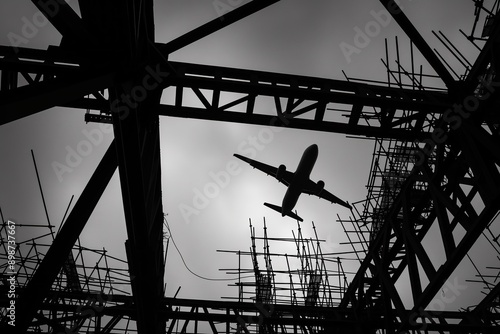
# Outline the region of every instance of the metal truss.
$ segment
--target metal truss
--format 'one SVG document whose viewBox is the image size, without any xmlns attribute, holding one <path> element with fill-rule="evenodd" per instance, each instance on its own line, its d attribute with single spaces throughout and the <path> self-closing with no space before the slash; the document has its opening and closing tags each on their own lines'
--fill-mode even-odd
<svg viewBox="0 0 500 334">
<path fill-rule="evenodd" d="M 136 322 L 135 331 L 142 333 L 189 332 L 201 332 L 197 324 L 204 322 L 209 332 L 309 333 L 354 331 L 362 333 L 414 331 L 448 331 L 454 333 L 497 332 L 499 319 L 497 312 L 500 289 L 495 285 L 479 305 L 466 312 L 432 312 L 426 307 L 484 231 L 491 226 L 500 208 L 500 158 L 497 108 L 498 104 L 497 78 L 500 20 L 495 16 L 490 36 L 465 80 L 455 80 L 393 0 L 382 2 L 442 80 L 447 89 L 391 87 L 355 82 L 173 62 L 168 61 L 169 54 L 278 1 L 254 0 L 167 44 L 154 43 L 153 0 L 79 1 L 82 16 L 78 16 L 64 0 L 31 0 L 63 36 L 61 46 L 40 50 L 0 46 L 0 125 L 57 106 L 86 109 L 86 121 L 113 123 L 115 138 L 52 245 L 20 293 L 18 305 L 18 333 L 33 332 L 41 321 L 47 325 L 47 333 L 63 330 L 66 322 L 93 318 L 95 332 L 114 333 L 116 324 L 125 316 Z M 420 159 L 405 177 L 386 212 L 356 275 L 350 284 L 338 308 L 332 308 L 169 299 L 163 298 L 163 271 L 161 172 L 159 153 L 159 115 L 267 125 L 417 142 Z M 51 287 L 63 268 L 71 278 L 71 266 L 67 265 L 73 247 L 117 166 L 119 171 L 128 237 L 126 249 L 133 296 L 113 295 L 114 305 L 102 304 L 98 312 L 86 315 L 80 310 L 89 294 L 72 291 L 53 291 Z M 433 225 L 438 225 L 447 260 L 436 269 L 421 242 Z M 406 269 L 409 273 L 413 307 L 407 311 L 395 286 Z M 480 100 L 471 112 L 450 111 L 454 104 L 464 106 L 467 98 Z M 71 300 L 75 303 L 50 303 L 55 292 L 60 300 Z M 2 290 L 1 306 L 5 309 L 7 301 Z M 460 226 L 465 232 L 461 237 L 454 232 Z M 188 93 L 197 97 L 196 103 L 186 98 Z M 51 320 L 44 316 L 50 310 Z"/>
<path fill-rule="evenodd" d="M 390 209 L 356 276 L 350 285 L 341 306 L 363 309 L 367 307 L 385 307 L 388 314 L 401 319 L 406 319 L 397 330 L 407 330 L 417 325 L 427 329 L 425 308 L 439 291 L 482 233 L 493 221 L 499 210 L 499 174 L 492 175 L 486 184 L 481 181 L 479 177 L 471 177 L 470 171 L 476 176 L 489 170 L 500 161 L 491 154 L 488 160 L 482 159 L 470 166 L 471 155 L 484 150 L 484 146 L 469 137 L 459 153 L 451 152 L 438 152 L 439 157 L 431 167 L 428 163 L 417 166 L 406 180 Z M 434 223 L 438 226 L 441 234 L 442 246 L 446 254 L 446 261 L 439 268 L 435 268 L 430 259 L 432 255 L 420 243 Z M 410 313 L 406 312 L 398 292 L 395 287 L 405 269 L 409 271 L 410 284 L 413 297 L 413 307 Z M 489 325 L 497 324 L 489 317 L 493 314 L 485 310 L 481 313 L 477 312 L 474 322 Z M 466 231 L 462 238 L 453 232 L 459 225 Z M 467 131 L 467 135 L 459 132 L 455 136 L 467 139 L 471 132 Z M 498 289 L 494 289 L 488 299 L 492 301 L 498 293 Z M 456 150 L 461 145 L 455 144 L 452 149 Z M 439 319 L 439 323 L 446 323 L 446 319 Z M 395 310 L 391 310 L 391 304 L 396 306 Z M 481 201 L 479 208 L 476 201 Z"/>
<path fill-rule="evenodd" d="M 17 295 L 33 297 L 29 300 L 34 303 L 41 298 L 41 302 L 37 303 L 36 315 L 30 325 L 30 332 L 49 333 L 77 333 L 92 329 L 97 329 L 104 333 L 117 332 L 122 325 L 135 331 L 135 322 L 123 314 L 109 318 L 100 316 L 102 309 L 120 305 L 112 300 L 115 294 L 126 295 L 130 290 L 130 279 L 127 268 L 127 262 L 112 256 L 104 249 L 89 249 L 79 241 L 70 247 L 69 256 L 63 260 L 63 265 L 55 277 L 42 278 L 37 274 L 46 271 L 47 262 L 42 260 L 58 249 L 62 254 L 60 235 L 68 237 L 68 230 L 63 227 L 55 232 L 52 225 L 29 225 L 5 222 L 0 227 L 1 250 L 0 255 L 0 293 L 1 315 L 10 321 L 15 320 L 18 327 L 24 313 L 31 310 L 17 308 L 22 305 L 22 300 L 16 300 L 17 318 L 10 318 L 7 307 L 12 299 L 9 295 L 14 288 Z M 28 239 L 18 239 L 15 246 L 8 250 L 8 234 L 10 224 L 15 224 L 17 235 L 34 235 L 30 231 L 36 230 L 40 234 Z M 2 332 L 11 333 L 13 327 L 3 322 L 0 325 Z M 12 272 L 9 263 L 9 255 L 14 255 L 16 271 Z M 32 290 L 32 281 L 36 281 L 38 290 L 43 290 L 43 296 Z M 50 287 L 45 290 L 43 286 L 47 280 L 51 282 Z M 65 224 L 72 224 L 69 216 Z"/>
<path fill-rule="evenodd" d="M 386 87 L 355 82 L 220 67 L 173 62 L 160 61 L 143 67 L 170 74 L 160 85 L 165 88 L 164 95 L 173 89 L 172 100 L 155 107 L 159 115 L 288 127 L 373 137 L 394 138 L 405 140 L 421 140 L 428 137 L 432 119 L 441 113 L 450 103 L 449 97 L 443 91 L 417 90 Z M 85 120 L 112 123 L 111 113 L 119 109 L 100 84 L 106 85 L 110 76 L 89 79 L 87 90 L 79 91 L 81 98 L 52 99 L 52 106 L 63 106 L 99 111 L 99 114 L 88 113 Z M 0 69 L 4 66 L 19 69 L 9 77 L 25 76 L 30 82 L 37 78 L 49 78 L 51 66 L 37 65 L 33 68 L 24 63 L 47 62 L 48 55 L 34 50 L 22 49 L 18 55 L 31 60 L 0 62 Z M 17 99 L 17 103 L 9 103 L 3 106 L 4 113 L 0 119 L 1 124 L 27 115 L 17 111 L 30 109 L 29 101 Z M 75 70 L 75 65 L 71 63 L 64 67 L 60 64 L 61 75 L 74 77 L 75 73 L 88 73 L 83 69 Z M 194 93 L 198 101 L 189 101 L 185 98 L 187 91 Z M 8 49 L 0 49 L 5 60 L 12 51 Z M 40 100 L 33 102 L 32 110 L 40 110 Z M 265 106 L 264 112 L 258 112 L 257 106 Z M 62 86 L 72 88 L 68 82 Z M 160 50 L 161 45 L 157 45 L 154 50 Z M 23 72 L 24 67 L 31 72 Z M 12 99 L 5 97 L 6 103 Z M 71 59 L 62 57 L 66 62 Z M 149 74 L 144 72 L 144 79 Z M 54 48 L 53 53 L 60 51 Z M 9 87 L 16 86 L 12 82 Z"/>
<path fill-rule="evenodd" d="M 417 146 L 419 157 L 392 198 L 391 203 L 383 217 L 360 268 L 351 284 L 340 306 L 364 309 L 368 307 L 386 307 L 386 318 L 405 319 L 398 324 L 393 323 L 393 330 L 400 332 L 414 329 L 429 330 L 428 314 L 425 309 L 442 287 L 474 244 L 487 228 L 498 227 L 497 215 L 500 209 L 500 160 L 498 124 L 498 117 L 491 113 L 498 100 L 498 92 L 491 85 L 477 78 L 478 69 L 486 70 L 487 65 L 495 62 L 494 58 L 487 58 L 483 55 L 492 52 L 492 44 L 487 44 L 461 88 L 453 109 L 448 109 L 436 123 L 431 140 Z M 498 286 L 492 288 L 483 300 L 455 330 L 450 332 L 471 332 L 466 328 L 466 324 L 480 324 L 499 327 L 495 318 L 498 308 Z M 441 245 L 447 260 L 436 269 L 431 260 L 432 255 L 420 244 L 433 225 L 439 228 Z M 411 313 L 407 313 L 400 296 L 395 287 L 404 270 L 408 270 L 413 301 Z M 500 21 L 496 18 L 493 31 L 498 34 Z M 468 99 L 477 102 L 473 109 L 466 105 Z M 445 318 L 438 317 L 439 324 L 450 324 Z M 456 233 L 460 228 L 466 232 L 462 235 Z"/>
<path fill-rule="evenodd" d="M 112 256 L 104 250 L 90 250 L 79 243 L 72 248 L 69 257 L 44 298 L 30 327 L 34 333 L 81 333 L 86 332 L 109 333 L 138 333 L 137 322 L 139 316 L 134 296 L 129 294 L 131 281 L 125 262 Z M 374 333 L 378 330 L 390 331 L 387 322 L 383 321 L 387 311 L 378 307 L 369 307 L 361 309 L 327 306 L 328 302 L 312 306 L 302 302 L 289 303 L 207 301 L 201 300 L 179 299 L 175 298 L 162 298 L 158 307 L 158 319 L 167 333 L 317 333 L 325 332 L 340 333 L 351 331 L 358 333 Z M 16 257 L 23 264 L 17 277 L 19 293 L 24 294 L 34 273 L 38 272 L 47 249 L 52 249 L 52 245 L 47 242 L 54 236 L 46 225 L 47 233 L 20 243 L 16 250 Z M 426 310 L 427 330 L 451 330 L 459 328 L 475 332 L 494 333 L 496 328 L 479 323 L 469 323 L 465 326 L 456 323 L 470 321 L 471 315 L 466 312 L 439 312 Z M 2 279 L 0 287 L 0 304 L 5 305 L 9 303 L 7 296 L 9 284 L 4 282 L 9 276 L 6 260 L 5 265 L 0 267 Z M 6 234 L 7 224 L 3 224 L 0 233 L 2 240 Z M 500 320 L 500 314 L 490 314 L 490 320 L 495 321 Z M 25 230 L 33 227 L 20 225 L 16 228 Z M 421 324 L 417 324 L 413 327 L 420 330 Z M 404 310 L 405 314 L 411 314 L 411 310 Z M 397 320 L 394 325 L 401 324 Z"/>
<path fill-rule="evenodd" d="M 383 319 L 387 311 L 376 308 L 360 310 L 317 306 L 313 307 L 307 306 L 219 301 L 211 301 L 169 298 L 164 298 L 159 309 L 159 321 L 165 323 L 165 333 L 227 333 L 343 333 L 350 331 L 357 333 L 374 333 L 378 330 L 393 332 L 392 325 L 397 326 L 401 324 L 397 321 L 389 327 Z M 111 295 L 68 292 L 48 293 L 47 300 L 41 306 L 41 312 L 60 315 L 52 320 L 41 317 L 32 325 L 36 326 L 43 325 L 58 328 L 61 332 L 90 330 L 102 333 L 135 333 L 136 307 L 133 297 L 115 293 Z M 459 331 L 489 333 L 496 333 L 498 329 L 481 323 L 458 324 L 468 322 L 470 314 L 465 312 L 447 311 L 425 311 L 425 317 L 428 322 L 424 324 L 427 331 Z M 422 329 L 423 325 L 418 323 L 411 327 L 416 332 Z M 500 321 L 500 314 L 490 316 L 492 321 Z M 56 297 L 66 303 L 55 303 L 50 300 Z M 65 323 L 74 322 L 72 327 L 65 327 Z M 406 314 L 410 315 L 412 310 L 405 310 Z M 42 329 L 39 333 L 51 333 Z"/>
</svg>

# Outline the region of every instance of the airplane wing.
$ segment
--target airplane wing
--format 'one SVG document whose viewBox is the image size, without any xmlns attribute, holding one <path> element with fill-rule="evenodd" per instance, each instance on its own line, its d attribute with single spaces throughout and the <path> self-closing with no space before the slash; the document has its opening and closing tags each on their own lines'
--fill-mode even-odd
<svg viewBox="0 0 500 334">
<path fill-rule="evenodd" d="M 254 168 L 256 168 L 269 175 L 275 178 L 279 181 L 287 186 L 291 183 L 294 173 L 284 170 L 280 170 L 281 177 L 279 179 L 277 176 L 278 172 L 278 168 L 262 163 L 240 155 L 235 153 L 234 156 L 248 163 Z"/>
<path fill-rule="evenodd" d="M 309 180 L 309 181 L 306 185 L 302 190 L 303 193 L 311 195 L 314 195 L 331 202 L 334 203 L 341 205 L 349 209 L 353 208 L 346 202 L 322 188 L 324 184 L 324 183 L 320 186 L 315 182 L 311 180 Z M 318 188 L 320 188 L 319 194 L 318 192 Z"/>
</svg>

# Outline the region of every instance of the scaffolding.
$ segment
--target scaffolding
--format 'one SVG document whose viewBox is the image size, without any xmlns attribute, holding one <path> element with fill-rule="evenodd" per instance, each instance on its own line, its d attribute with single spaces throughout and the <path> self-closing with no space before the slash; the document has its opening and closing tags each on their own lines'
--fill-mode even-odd
<svg viewBox="0 0 500 334">
<path fill-rule="evenodd" d="M 36 315 L 37 321 L 30 327 L 29 332 L 47 333 L 55 325 L 62 333 L 91 332 L 98 328 L 113 330 L 113 333 L 133 333 L 137 332 L 134 320 L 128 314 L 112 315 L 106 314 L 106 310 L 121 304 L 123 297 L 131 297 L 130 279 L 126 262 L 109 254 L 105 248 L 99 249 L 86 248 L 79 240 L 68 257 L 52 285 L 49 296 L 44 300 L 42 309 Z M 56 235 L 53 225 L 24 224 L 7 220 L 2 217 L 2 224 L 0 228 L 0 281 L 1 299 L 8 298 L 10 290 L 17 297 L 24 290 L 46 254 Z M 6 319 L 8 314 L 7 306 L 0 308 L 1 318 Z M 15 231 L 15 245 L 9 242 L 13 234 L 11 231 Z M 37 236 L 22 240 L 23 236 L 35 235 Z"/>
<path fill-rule="evenodd" d="M 323 251 L 321 245 L 327 241 L 319 239 L 314 223 L 312 223 L 313 237 L 306 237 L 298 221 L 296 231 L 291 231 L 292 237 L 269 237 L 268 228 L 264 219 L 262 236 L 257 235 L 255 228 L 250 220 L 251 245 L 249 251 L 241 251 L 219 250 L 219 252 L 232 253 L 238 255 L 238 269 L 221 269 L 232 275 L 238 274 L 238 281 L 232 285 L 238 288 L 238 297 L 224 297 L 242 302 L 250 302 L 262 305 L 290 305 L 311 307 L 328 308 L 337 306 L 343 295 L 348 283 L 341 259 Z M 277 249 L 290 251 L 295 253 L 273 252 L 270 249 Z M 244 263 L 250 263 L 252 267 L 246 267 Z M 245 257 L 250 258 L 250 261 L 245 261 Z"/>
<path fill-rule="evenodd" d="M 437 50 L 424 50 L 431 66 L 440 63 L 435 73 L 426 73 L 416 59 L 412 42 L 404 53 L 412 59 L 408 65 L 401 60 L 399 39 L 395 39 L 395 60 L 390 61 L 389 42 L 385 41 L 386 55 L 382 61 L 387 71 L 387 81 L 362 80 L 346 77 L 347 81 L 361 84 L 352 90 L 343 82 L 337 86 L 349 103 L 326 102 L 334 90 L 312 79 L 169 62 L 170 69 L 182 68 L 184 78 L 170 88 L 176 89 L 174 106 L 162 106 L 162 115 L 176 115 L 173 110 L 187 109 L 193 117 L 243 122 L 241 115 L 223 115 L 239 103 L 247 103 L 246 116 L 250 124 L 269 124 L 263 114 L 254 113 L 256 96 L 274 97 L 277 115 L 301 115 L 315 109 L 315 126 L 297 117 L 294 127 L 335 131 L 323 124 L 325 106 L 348 105 L 353 109 L 327 109 L 347 112 L 348 123 L 337 123 L 352 128 L 347 133 L 373 136 L 374 147 L 368 180 L 366 198 L 353 204 L 352 216 L 347 219 L 338 218 L 348 240 L 341 244 L 353 248 L 347 251 L 323 252 L 325 240 L 320 240 L 312 222 L 313 237 L 307 237 L 300 223 L 290 237 L 271 237 L 264 218 L 263 235 L 258 235 L 250 220 L 251 245 L 248 251 L 222 251 L 238 255 L 238 268 L 224 270 L 231 275 L 238 274 L 237 297 L 225 297 L 235 302 L 218 302 L 164 298 L 160 289 L 132 290 L 127 262 L 109 255 L 105 249 L 88 249 L 78 242 L 57 269 L 58 273 L 36 311 L 26 324 L 29 332 L 50 333 L 135 333 L 140 323 L 144 333 L 157 332 L 147 325 L 165 321 L 169 333 L 205 332 L 268 333 L 281 332 L 326 333 L 340 332 L 347 328 L 360 333 L 366 319 L 376 319 L 366 324 L 371 333 L 392 333 L 398 328 L 409 328 L 412 333 L 459 332 L 461 324 L 470 326 L 469 332 L 496 332 L 492 325 L 500 325 L 500 265 L 479 263 L 464 244 L 476 242 L 476 229 L 498 211 L 497 203 L 489 203 L 491 198 L 498 199 L 498 192 L 490 190 L 488 183 L 498 186 L 498 158 L 488 160 L 489 149 L 496 149 L 500 123 L 494 106 L 485 107 L 489 113 L 475 130 L 478 137 L 465 152 L 470 154 L 477 147 L 484 149 L 477 157 L 485 159 L 478 165 L 495 172 L 481 180 L 476 166 L 472 174 L 475 154 L 458 161 L 452 166 L 465 169 L 459 180 L 450 180 L 451 172 L 431 185 L 437 163 L 454 154 L 451 143 L 439 144 L 424 140 L 439 127 L 450 129 L 441 119 L 447 99 L 436 100 L 440 93 L 462 94 L 456 86 L 447 90 L 448 83 L 468 85 L 472 82 L 473 96 L 484 100 L 497 76 L 498 60 L 491 47 L 491 62 L 485 54 L 473 65 L 443 33 L 433 31 L 434 35 L 452 55 L 446 58 Z M 17 296 L 26 289 L 57 236 L 53 225 L 30 225 L 4 220 L 0 209 L 2 221 L 0 229 L 0 315 L 7 319 L 11 291 Z M 424 310 L 431 300 L 461 259 L 472 264 L 474 279 L 465 280 L 478 287 L 484 298 L 476 304 L 461 308 L 461 312 Z M 473 0 L 475 20 L 470 35 L 460 31 L 479 51 L 484 51 L 475 43 L 498 39 L 494 24 L 499 8 L 498 0 L 487 10 L 484 0 Z M 442 239 L 447 260 L 434 266 L 422 242 L 430 225 L 440 218 L 443 226 Z M 494 256 L 494 261 L 500 261 L 500 233 L 497 214 L 481 231 L 484 243 Z M 35 69 L 36 82 L 59 73 L 71 73 L 67 65 L 57 69 L 38 66 L 6 56 L 4 65 L 16 64 Z M 414 301 L 408 311 L 402 304 L 396 283 L 407 269 Z M 182 104 L 183 89 L 192 89 L 207 110 L 218 111 L 217 117 Z M 108 102 L 102 91 L 93 98 L 79 101 L 88 110 L 98 110 Z M 3 70 L 6 88 L 17 88 L 17 75 L 30 76 L 15 69 Z M 22 49 L 23 61 L 33 57 L 39 65 L 53 61 L 27 49 Z M 148 161 L 129 154 L 119 156 L 121 163 L 137 171 L 136 161 Z M 229 92 L 243 94 L 236 100 L 221 106 L 218 95 Z M 196 78 L 212 89 L 213 101 L 209 102 L 197 83 Z M 150 239 L 137 235 L 141 241 L 129 247 L 129 257 Z M 144 311 L 145 301 L 153 297 L 162 300 L 161 308 L 154 305 Z M 406 209 L 416 209 L 406 213 L 396 202 L 404 190 Z M 357 272 L 351 272 L 350 261 L 368 264 Z M 382 244 L 379 237 L 389 218 L 391 226 Z M 429 175 L 419 174 L 417 166 L 424 159 Z M 36 230 L 36 237 L 21 239 L 27 229 Z M 461 238 L 455 227 L 469 224 L 463 228 L 469 235 Z M 139 188 L 142 183 L 122 177 L 123 182 Z M 233 91 L 223 88 L 237 81 L 242 86 Z M 157 277 L 136 271 L 144 280 Z M 143 208 L 158 214 L 161 202 L 159 206 Z M 289 100 L 283 113 L 281 102 L 285 96 Z M 367 98 L 375 100 L 376 104 L 360 103 Z M 121 142 L 122 148 L 136 143 L 132 141 Z M 472 207 L 479 196 L 481 201 L 477 209 Z M 392 93 L 393 88 L 401 88 L 401 95 Z M 17 239 L 10 242 L 15 227 Z M 66 31 L 65 38 L 71 37 L 72 31 Z M 364 90 L 368 83 L 373 91 Z M 454 150 L 463 149 L 461 142 Z M 89 12 L 81 17 L 89 20 Z M 421 289 L 426 278 L 429 284 Z M 480 133 L 481 126 L 489 132 Z M 142 200 L 141 193 L 133 198 Z M 159 255 L 156 251 L 143 254 Z M 416 309 L 426 313 L 411 313 Z M 96 102 L 93 109 L 87 104 Z M 484 214 L 486 219 L 475 219 Z M 116 136 L 134 138 L 139 136 Z"/>
<path fill-rule="evenodd" d="M 411 229 L 417 236 L 436 209 L 432 200 L 425 200 L 423 196 L 428 196 L 429 182 L 424 180 L 419 181 L 417 165 L 424 163 L 435 173 L 437 159 L 453 154 L 451 144 L 437 145 L 436 140 L 425 140 L 412 142 L 388 138 L 356 138 L 366 140 L 372 140 L 374 144 L 370 169 L 366 185 L 367 194 L 364 199 L 353 203 L 352 216 L 345 218 L 337 217 L 349 239 L 349 243 L 360 265 L 389 217 L 393 217 L 391 221 L 403 229 L 403 208 L 398 212 L 390 212 L 393 208 L 393 204 L 403 189 L 407 192 L 408 206 L 412 208 L 419 205 L 419 215 L 411 215 Z M 445 89 L 434 84 L 440 76 L 430 73 L 424 73 L 422 65 L 417 67 L 411 40 L 407 53 L 411 62 L 405 67 L 400 56 L 401 51 L 400 42 L 396 36 L 395 43 L 394 61 L 390 61 L 389 41 L 385 40 L 385 59 L 381 59 L 387 71 L 387 82 L 378 82 L 388 87 L 408 88 L 421 91 Z M 474 279 L 464 280 L 477 285 L 484 298 L 479 304 L 459 307 L 459 312 L 470 312 L 477 315 L 486 312 L 496 314 L 500 313 L 499 284 L 500 277 L 498 264 L 487 266 L 471 254 L 465 254 L 475 273 Z M 369 125 L 375 123 L 383 125 L 388 116 L 394 122 L 399 122 L 398 118 L 413 117 L 415 123 L 419 122 L 429 134 L 444 123 L 435 113 L 428 114 L 421 118 L 413 110 L 389 110 L 382 108 L 374 108 L 370 115 L 363 120 Z M 492 23 L 500 8 L 500 2 L 495 0 L 490 10 L 486 8 L 483 1 L 475 1 L 475 20 L 470 35 L 460 31 L 477 49 L 482 50 L 475 41 L 486 41 L 490 35 Z M 455 63 L 462 67 L 460 71 L 435 48 L 435 53 L 457 80 L 462 81 L 466 79 L 473 66 L 462 53 L 441 31 L 432 31 L 434 35 L 450 53 Z M 500 233 L 494 222 L 498 221 L 498 214 L 488 225 L 482 235 L 484 243 L 496 255 L 495 259 L 500 261 L 499 237 Z M 478 79 L 479 83 L 474 90 L 474 96 L 482 100 L 488 93 L 489 86 L 496 76 L 494 63 L 489 63 Z M 407 250 L 401 247 L 389 267 L 389 274 L 396 272 L 400 262 L 405 259 Z M 378 254 L 381 258 L 385 251 L 392 249 L 396 238 L 389 238 L 386 244 L 378 248 Z M 364 289 L 370 289 L 371 281 L 376 277 L 368 269 L 364 274 Z M 367 301 L 368 306 L 380 305 L 381 291 L 376 291 L 373 300 Z M 498 123 L 490 122 L 482 126 L 492 133 L 498 133 Z M 373 83 L 373 81 L 350 78 L 344 73 L 346 80 L 363 83 Z M 485 25 L 479 35 L 476 30 L 481 19 Z M 474 177 L 471 170 L 466 170 L 465 177 L 470 179 Z M 408 188 L 405 183 L 411 176 L 414 180 Z M 402 123 L 411 131 L 411 123 Z M 471 198 L 475 195 L 464 190 L 467 196 Z M 499 325 L 498 320 L 492 320 L 493 324 Z M 487 17 L 481 18 L 485 12 Z M 395 63 L 395 69 L 390 66 Z"/>
<path fill-rule="evenodd" d="M 238 288 L 238 297 L 222 297 L 226 299 L 255 303 L 259 305 L 282 305 L 301 306 L 319 308 L 329 308 L 336 307 L 342 298 L 348 282 L 341 258 L 331 253 L 323 253 L 322 246 L 327 241 L 318 238 L 316 227 L 312 221 L 312 228 L 314 236 L 309 237 L 305 235 L 299 222 L 297 220 L 297 229 L 291 231 L 292 237 L 269 237 L 268 228 L 264 217 L 263 232 L 261 236 L 257 235 L 251 220 L 249 221 L 251 245 L 249 251 L 217 250 L 221 252 L 236 254 L 238 258 L 238 269 L 220 269 L 231 275 L 238 274 L 238 281 L 230 285 Z M 314 326 L 315 332 L 321 332 L 322 326 Z M 261 332 L 267 328 L 256 326 L 255 330 Z M 272 252 L 271 249 L 280 249 L 280 252 Z M 246 267 L 244 263 L 249 263 L 252 267 Z M 250 262 L 244 260 L 249 258 Z"/>
</svg>

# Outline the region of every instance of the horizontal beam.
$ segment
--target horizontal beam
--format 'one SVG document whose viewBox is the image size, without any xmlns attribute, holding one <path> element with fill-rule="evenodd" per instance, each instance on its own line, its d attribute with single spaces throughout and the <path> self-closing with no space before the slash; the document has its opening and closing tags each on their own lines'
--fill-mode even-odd
<svg viewBox="0 0 500 334">
<path fill-rule="evenodd" d="M 411 141 L 424 139 L 429 136 L 432 119 L 445 111 L 451 104 L 448 93 L 440 91 L 421 91 L 338 80 L 232 68 L 176 62 L 149 64 L 150 72 L 143 72 L 147 80 L 153 71 L 170 74 L 167 78 L 161 77 L 161 88 L 176 89 L 174 100 L 167 104 L 178 109 L 173 111 L 160 107 L 164 113 L 173 116 L 231 121 L 252 124 L 269 124 L 266 115 L 258 114 L 259 102 L 269 97 L 274 98 L 276 106 L 273 116 L 293 118 L 290 127 L 373 137 L 384 137 Z M 86 95 L 116 84 L 109 77 L 105 80 L 92 82 L 93 91 L 80 85 L 74 59 L 67 58 L 68 64 L 52 66 L 40 63 L 44 58 L 64 60 L 64 53 L 57 48 L 51 48 L 50 54 L 30 49 L 20 49 L 24 61 L 13 61 L 18 70 L 32 71 L 37 74 L 53 71 L 65 74 L 48 83 L 40 83 L 0 93 L 0 98 L 4 104 L 4 117 L 0 117 L 1 124 L 32 114 L 38 110 L 57 105 L 97 110 L 101 112 L 109 112 L 111 100 L 105 103 L 104 97 L 97 101 L 82 99 Z M 182 95 L 191 90 L 204 106 L 205 113 Z M 247 118 L 232 111 L 239 105 L 246 105 Z M 12 50 L 0 47 L 0 54 L 12 57 Z M 13 60 L 3 58 L 0 64 L 10 65 Z M 245 95 L 234 99 L 233 93 Z M 211 102 L 204 94 L 212 94 Z"/>
<path fill-rule="evenodd" d="M 260 323 L 289 326 L 295 325 L 353 328 L 358 328 L 361 318 L 365 329 L 387 329 L 387 322 L 382 320 L 383 310 L 379 309 L 368 309 L 361 311 L 336 307 L 312 307 L 295 305 L 269 304 L 223 301 L 168 298 L 163 297 L 162 302 L 162 307 L 158 310 L 162 320 L 175 319 L 175 321 L 192 321 L 254 325 Z M 424 330 L 450 330 L 457 329 L 456 321 L 462 321 L 463 329 L 473 332 L 495 333 L 499 328 L 483 323 L 466 324 L 466 320 L 470 318 L 474 311 L 442 311 L 422 310 L 412 317 L 416 321 L 405 329 Z M 40 310 L 49 311 L 51 315 L 59 313 L 68 315 L 80 313 L 82 319 L 88 318 L 90 312 L 81 312 L 81 307 L 88 304 L 89 295 L 85 293 L 78 293 L 66 291 L 51 291 L 47 296 L 53 295 L 62 300 L 72 300 L 72 303 L 57 303 L 45 302 L 41 304 Z M 104 316 L 113 317 L 120 316 L 134 319 L 136 314 L 136 306 L 132 295 L 102 295 L 98 298 L 104 302 L 90 316 L 95 318 Z M 500 315 L 492 312 L 485 312 L 484 317 L 491 321 L 500 321 Z M 9 303 L 7 294 L 0 290 L 0 306 L 5 306 Z M 404 314 L 408 317 L 412 314 L 410 310 L 405 310 Z M 396 327 L 402 324 L 397 320 L 393 320 Z"/>
<path fill-rule="evenodd" d="M 158 115 L 165 116 L 229 122 L 268 126 L 274 126 L 295 129 L 318 131 L 376 138 L 390 138 L 410 141 L 417 140 L 422 140 L 429 137 L 429 134 L 421 133 L 416 133 L 402 129 L 384 129 L 379 127 L 364 125 L 356 125 L 352 126 L 348 124 L 338 122 L 320 121 L 305 119 L 295 118 L 290 115 L 273 115 L 249 114 L 238 112 L 224 112 L 222 113 L 210 112 L 202 108 L 188 107 L 178 107 L 167 105 L 162 105 L 158 106 Z"/>
<path fill-rule="evenodd" d="M 431 137 L 431 133 L 419 132 L 402 129 L 388 129 L 375 126 L 363 125 L 358 124 L 352 125 L 345 123 L 321 120 L 321 121 L 306 119 L 294 118 L 292 114 L 271 115 L 251 114 L 233 111 L 218 112 L 208 111 L 206 109 L 194 107 L 178 107 L 164 104 L 157 106 L 157 111 L 160 116 L 197 119 L 245 124 L 282 127 L 286 128 L 336 133 L 358 136 L 363 136 L 375 138 L 390 138 L 405 141 L 424 140 Z M 106 106 L 102 103 L 95 99 L 81 99 L 63 105 L 67 107 L 98 110 L 107 110 Z M 112 117 L 105 115 L 89 113 L 85 115 L 85 121 L 90 122 L 105 123 L 112 124 Z"/>
<path fill-rule="evenodd" d="M 168 62 L 177 74 L 170 78 L 169 84 L 174 85 L 182 84 L 183 86 L 232 92 L 251 93 L 268 96 L 290 97 L 295 99 L 322 100 L 353 105 L 360 103 L 366 106 L 396 108 L 439 113 L 443 112 L 442 108 L 449 107 L 451 101 L 446 93 L 441 91 L 422 91 L 375 85 L 348 81 L 296 75 L 213 66 L 176 62 Z"/>
<path fill-rule="evenodd" d="M 36 83 L 5 91 L 0 91 L 0 125 L 8 123 L 53 107 L 63 105 L 72 101 L 110 86 L 114 83 L 114 73 L 94 74 L 81 72 L 73 76 L 66 76 Z"/>
<path fill-rule="evenodd" d="M 36 61 L 32 61 L 15 59 L 8 59 L 4 58 L 0 60 L 0 69 L 1 71 L 5 70 L 13 72 L 13 71 L 30 73 L 41 74 L 61 75 L 68 74 L 76 74 L 79 70 L 79 66 L 72 65 L 56 64 L 46 62 L 42 63 Z"/>
<path fill-rule="evenodd" d="M 162 88 L 175 90 L 173 97 L 166 100 L 157 108 L 160 115 L 265 125 L 274 125 L 277 117 L 281 119 L 285 125 L 292 128 L 333 132 L 371 137 L 391 138 L 410 141 L 427 139 L 431 132 L 430 125 L 435 113 L 440 116 L 450 105 L 448 95 L 438 91 L 418 91 L 350 82 L 346 81 L 221 67 L 172 62 L 167 65 L 159 64 L 151 67 L 170 74 L 162 83 Z M 104 99 L 82 99 L 64 105 L 70 107 L 97 110 L 110 113 L 110 106 L 114 101 L 103 103 Z M 275 108 L 271 107 L 265 114 L 259 113 L 261 102 L 268 103 L 274 99 Z M 192 99 L 186 99 L 184 94 L 191 91 L 204 107 L 200 108 Z M 105 117 L 89 117 L 109 122 Z M 238 105 L 244 108 L 245 112 L 237 112 Z M 235 99 L 234 93 L 240 94 Z M 212 99 L 205 96 L 212 94 Z M 335 108 L 342 108 L 341 112 Z"/>
</svg>

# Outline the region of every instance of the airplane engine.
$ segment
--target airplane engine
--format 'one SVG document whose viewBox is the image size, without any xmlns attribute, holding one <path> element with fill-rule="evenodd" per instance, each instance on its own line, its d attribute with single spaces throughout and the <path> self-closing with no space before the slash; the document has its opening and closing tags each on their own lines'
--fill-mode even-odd
<svg viewBox="0 0 500 334">
<path fill-rule="evenodd" d="M 319 182 L 318 180 L 315 190 L 316 195 L 318 195 L 319 196 L 323 190 L 324 189 L 324 185 L 325 185 L 324 181 L 320 180 Z"/>
<path fill-rule="evenodd" d="M 286 170 L 286 166 L 282 164 L 282 165 L 279 166 L 276 172 L 276 177 L 278 180 L 282 180 L 283 176 L 284 177 Z"/>
</svg>

